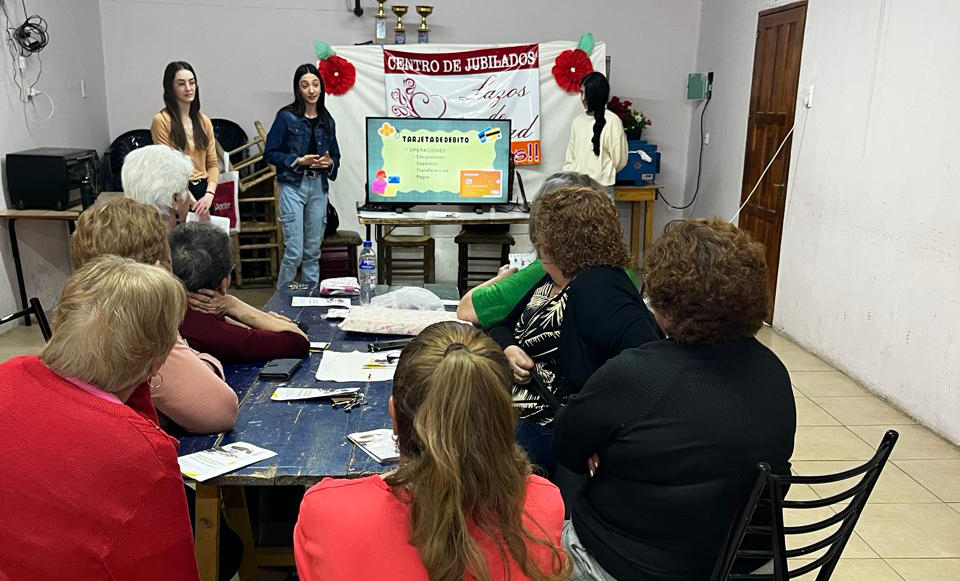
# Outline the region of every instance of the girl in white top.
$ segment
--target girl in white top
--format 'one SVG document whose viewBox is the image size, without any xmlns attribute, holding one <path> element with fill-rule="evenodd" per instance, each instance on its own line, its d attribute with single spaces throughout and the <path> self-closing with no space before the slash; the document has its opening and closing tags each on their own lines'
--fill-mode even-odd
<svg viewBox="0 0 960 581">
<path fill-rule="evenodd" d="M 608 196 L 612 199 L 616 173 L 627 164 L 628 146 L 622 123 L 617 115 L 607 110 L 606 105 L 609 99 L 609 84 L 605 76 L 598 72 L 591 72 L 581 81 L 580 95 L 586 114 L 578 117 L 573 121 L 563 169 L 588 175 L 601 185 Z"/>
</svg>

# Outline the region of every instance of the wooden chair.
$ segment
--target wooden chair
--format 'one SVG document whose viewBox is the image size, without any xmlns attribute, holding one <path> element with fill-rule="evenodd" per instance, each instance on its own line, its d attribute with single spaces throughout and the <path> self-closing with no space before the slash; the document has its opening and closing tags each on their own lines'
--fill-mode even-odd
<svg viewBox="0 0 960 581">
<path fill-rule="evenodd" d="M 239 182 L 239 191 L 242 193 L 255 186 L 276 176 L 276 169 L 271 165 L 263 163 L 267 133 L 260 121 L 255 121 L 254 124 L 258 135 L 245 144 L 225 152 L 226 157 L 229 161 L 233 155 L 239 155 L 243 152 L 255 147 L 256 151 L 235 164 L 230 163 L 230 170 L 241 172 L 241 178 Z M 252 168 L 256 163 L 261 165 L 260 169 Z M 251 173 L 243 172 L 247 167 L 252 169 Z"/>
<path fill-rule="evenodd" d="M 325 237 L 321 245 L 320 272 L 320 280 L 328 278 L 358 276 L 358 253 L 357 249 L 362 243 L 362 237 L 356 232 L 345 230 L 337 230 L 335 234 Z"/>
<path fill-rule="evenodd" d="M 283 244 L 282 231 L 279 222 L 279 192 L 275 168 L 264 161 L 265 144 L 267 133 L 260 121 L 255 121 L 256 136 L 247 142 L 224 153 L 229 163 L 229 170 L 240 172 L 238 204 L 241 223 L 239 233 L 234 238 L 236 272 L 233 279 L 236 287 L 241 288 L 248 283 L 271 283 L 277 279 Z M 240 158 L 235 165 L 231 159 Z"/>
<path fill-rule="evenodd" d="M 754 580 L 759 581 L 784 581 L 804 575 L 819 568 L 815 581 L 828 581 L 833 572 L 888 458 L 898 438 L 897 431 L 888 430 L 873 457 L 863 465 L 843 472 L 819 476 L 797 476 L 772 474 L 767 463 L 758 464 L 759 475 L 746 504 L 738 519 L 714 569 L 712 581 Z M 796 501 L 784 499 L 790 484 L 814 485 L 838 482 L 858 477 L 858 482 L 844 491 L 818 500 Z M 816 509 L 848 502 L 847 507 L 836 506 L 834 514 L 818 522 L 797 526 L 784 526 L 783 509 Z M 822 531 L 837 524 L 838 528 L 817 541 L 799 540 L 791 544 L 808 543 L 796 548 L 786 549 L 786 537 Z M 739 559 L 771 560 L 772 567 L 764 567 L 749 573 L 733 573 L 734 564 Z M 742 546 L 746 535 L 751 535 L 750 540 L 763 540 L 763 549 L 747 549 Z M 788 569 L 788 559 L 805 557 L 814 560 L 792 570 Z M 825 553 L 815 559 L 810 555 L 824 549 Z"/>
<path fill-rule="evenodd" d="M 388 234 L 383 238 L 382 245 L 383 268 L 386 285 L 393 285 L 394 276 L 409 277 L 422 277 L 424 284 L 435 282 L 435 242 L 429 233 L 429 226 L 423 226 L 421 235 L 400 235 Z M 424 258 L 394 258 L 393 250 L 398 249 L 422 249 Z"/>
<path fill-rule="evenodd" d="M 516 242 L 507 229 L 489 230 L 464 227 L 454 240 L 458 247 L 458 287 L 462 296 L 469 288 L 487 280 L 497 274 L 499 267 L 509 262 L 509 249 Z M 499 256 L 470 255 L 470 245 L 499 246 L 500 250 Z"/>
<path fill-rule="evenodd" d="M 31 315 L 35 317 L 40 328 L 41 333 L 45 341 L 49 341 L 52 336 L 52 332 L 39 299 L 35 297 L 28 300 L 30 306 L 23 310 L 0 317 L 0 325 L 17 320 L 22 317 L 26 320 L 29 325 L 29 318 Z"/>
</svg>

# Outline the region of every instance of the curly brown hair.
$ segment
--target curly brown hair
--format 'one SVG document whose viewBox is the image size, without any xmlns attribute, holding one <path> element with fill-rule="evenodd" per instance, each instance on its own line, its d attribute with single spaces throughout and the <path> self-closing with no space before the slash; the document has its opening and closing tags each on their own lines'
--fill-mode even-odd
<svg viewBox="0 0 960 581">
<path fill-rule="evenodd" d="M 646 253 L 644 262 L 646 290 L 653 309 L 672 320 L 672 328 L 666 330 L 672 339 L 682 343 L 711 345 L 755 335 L 770 311 L 771 297 L 767 282 L 767 271 L 764 248 L 746 232 L 717 218 L 675 221 L 667 225 L 664 233 Z"/>
<path fill-rule="evenodd" d="M 171 261 L 170 249 L 167 239 L 167 229 L 156 209 L 127 198 L 118 196 L 100 200 L 81 214 L 69 244 L 73 267 L 78 268 L 98 256 L 110 254 L 132 259 L 140 263 L 149 264 L 159 263 L 169 270 Z"/>
<path fill-rule="evenodd" d="M 593 189 L 585 187 L 563 187 L 536 198 L 531 211 L 530 228 L 531 240 L 538 252 L 547 253 L 566 278 L 572 278 L 589 267 L 602 266 L 625 268 L 629 265 L 630 259 L 615 206 L 606 196 Z"/>
</svg>

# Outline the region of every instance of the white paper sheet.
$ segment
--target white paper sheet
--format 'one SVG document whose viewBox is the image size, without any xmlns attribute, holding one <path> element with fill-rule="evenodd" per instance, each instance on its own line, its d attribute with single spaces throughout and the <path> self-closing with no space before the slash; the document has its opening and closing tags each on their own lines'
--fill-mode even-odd
<svg viewBox="0 0 960 581">
<path fill-rule="evenodd" d="M 393 379 L 395 365 L 382 368 L 367 369 L 363 368 L 373 356 L 384 357 L 389 353 L 397 354 L 399 351 L 372 354 L 368 352 L 346 352 L 324 351 L 316 376 L 317 381 L 338 382 L 372 382 L 389 381 Z"/>
<path fill-rule="evenodd" d="M 346 298 L 332 298 L 310 297 L 292 297 L 292 307 L 306 307 L 310 306 L 317 307 L 350 307 L 350 299 Z"/>
<path fill-rule="evenodd" d="M 536 261 L 537 257 L 537 253 L 510 253 L 509 256 L 511 268 L 521 269 Z"/>
<path fill-rule="evenodd" d="M 191 454 L 178 458 L 181 473 L 186 476 L 199 482 L 203 482 L 209 479 L 241 468 L 271 457 L 277 453 L 245 442 L 237 442 Z"/>
<path fill-rule="evenodd" d="M 310 351 L 321 351 L 325 350 L 330 347 L 330 342 L 317 341 L 319 342 L 310 342 Z"/>
<path fill-rule="evenodd" d="M 271 397 L 271 401 L 288 401 L 312 399 L 340 396 L 345 396 L 354 394 L 359 391 L 360 387 L 346 388 L 326 389 L 318 388 L 278 388 Z"/>
<path fill-rule="evenodd" d="M 375 460 L 381 463 L 387 463 L 399 460 L 400 456 L 399 450 L 392 429 L 386 428 L 348 434 L 348 439 L 354 443 Z"/>
<path fill-rule="evenodd" d="M 330 320 L 335 320 L 344 319 L 348 316 L 350 312 L 350 308 L 330 308 L 325 315 L 322 315 L 323 318 Z"/>
<path fill-rule="evenodd" d="M 222 216 L 210 215 L 209 223 L 230 235 L 230 219 Z M 198 215 L 192 212 L 188 212 L 186 223 L 201 221 Z"/>
</svg>

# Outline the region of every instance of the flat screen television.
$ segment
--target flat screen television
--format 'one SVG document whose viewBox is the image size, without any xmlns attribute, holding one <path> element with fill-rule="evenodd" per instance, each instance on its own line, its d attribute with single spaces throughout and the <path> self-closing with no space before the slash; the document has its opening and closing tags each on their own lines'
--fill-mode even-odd
<svg viewBox="0 0 960 581">
<path fill-rule="evenodd" d="M 473 205 L 506 204 L 509 192 L 511 121 L 507 120 L 473 119 L 440 119 L 367 117 L 366 122 L 366 147 L 368 202 L 372 205 L 388 205 L 409 206 L 427 204 L 450 204 Z"/>
</svg>

